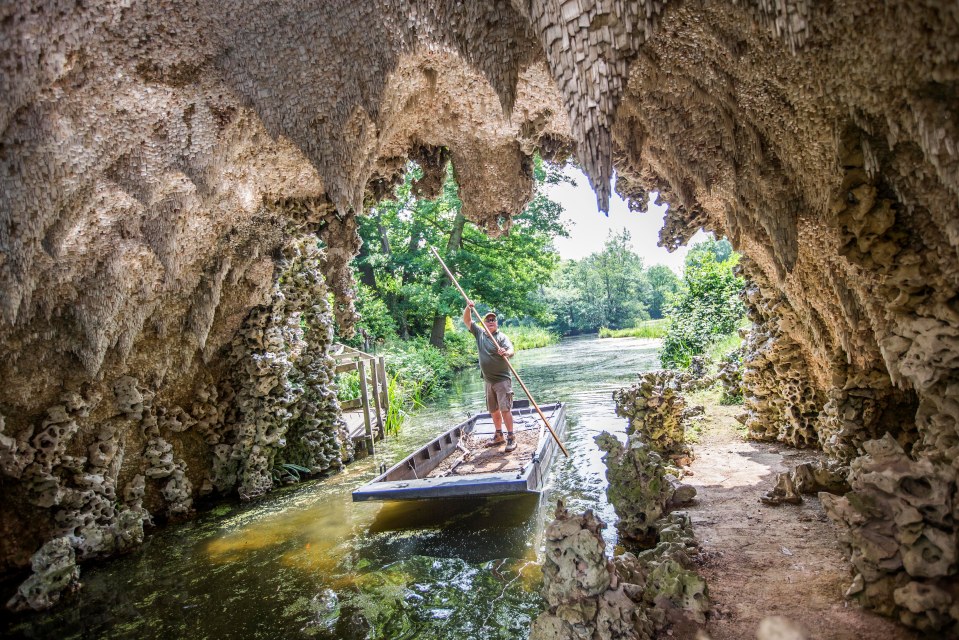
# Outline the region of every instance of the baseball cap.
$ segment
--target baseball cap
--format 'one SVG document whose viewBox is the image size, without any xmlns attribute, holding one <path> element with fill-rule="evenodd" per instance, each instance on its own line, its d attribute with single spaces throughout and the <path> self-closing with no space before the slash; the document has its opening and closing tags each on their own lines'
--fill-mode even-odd
<svg viewBox="0 0 959 640">
<path fill-rule="evenodd" d="M 498 317 L 496 313 L 492 311 L 486 313 L 483 317 L 484 321 L 490 318 L 491 317 L 498 320 Z"/>
</svg>

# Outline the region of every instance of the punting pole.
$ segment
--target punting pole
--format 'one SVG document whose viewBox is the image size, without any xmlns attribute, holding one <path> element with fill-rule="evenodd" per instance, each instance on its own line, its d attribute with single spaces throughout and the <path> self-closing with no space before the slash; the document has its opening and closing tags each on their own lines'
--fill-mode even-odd
<svg viewBox="0 0 959 640">
<path fill-rule="evenodd" d="M 558 437 L 547 419 L 536 402 L 525 384 L 508 359 L 504 357 L 509 369 L 516 378 L 551 435 L 565 456 L 569 457 L 568 452 Z M 441 257 L 438 252 L 434 247 L 430 246 L 430 250 L 437 259 L 454 285 L 462 295 L 467 304 L 471 301 Z M 485 324 L 475 307 L 471 307 L 472 311 L 488 336 L 496 343 L 496 341 L 493 335 Z"/>
</svg>

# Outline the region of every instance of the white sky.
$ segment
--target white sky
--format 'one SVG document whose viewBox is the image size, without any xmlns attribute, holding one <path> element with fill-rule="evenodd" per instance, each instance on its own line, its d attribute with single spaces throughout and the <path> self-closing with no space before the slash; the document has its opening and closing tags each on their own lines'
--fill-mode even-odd
<svg viewBox="0 0 959 640">
<path fill-rule="evenodd" d="M 629 211 L 624 200 L 614 192 L 611 197 L 609 216 L 600 213 L 596 204 L 596 196 L 583 172 L 570 164 L 562 172 L 575 180 L 576 186 L 565 184 L 547 186 L 547 193 L 551 199 L 562 204 L 565 209 L 563 219 L 571 229 L 571 238 L 555 238 L 554 245 L 564 259 L 581 259 L 593 253 L 601 251 L 610 231 L 618 232 L 624 228 L 630 230 L 632 247 L 643 259 L 646 267 L 661 263 L 681 274 L 688 246 L 681 247 L 671 254 L 657 244 L 667 206 L 657 206 L 651 203 L 646 213 Z M 689 245 L 703 240 L 707 237 L 701 230 L 690 240 Z"/>
</svg>

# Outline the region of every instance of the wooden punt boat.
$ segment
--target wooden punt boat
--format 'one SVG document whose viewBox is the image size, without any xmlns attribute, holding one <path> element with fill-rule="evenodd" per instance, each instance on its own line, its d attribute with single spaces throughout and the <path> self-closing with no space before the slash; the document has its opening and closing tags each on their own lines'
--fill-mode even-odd
<svg viewBox="0 0 959 640">
<path fill-rule="evenodd" d="M 411 500 L 537 493 L 542 489 L 550 463 L 559 451 L 556 443 L 528 400 L 516 400 L 512 410 L 517 449 L 506 454 L 503 446 L 485 447 L 495 431 L 489 412 L 478 414 L 448 430 L 362 487 L 352 493 L 353 501 L 386 500 Z M 539 405 L 559 438 L 565 431 L 565 403 Z"/>
</svg>

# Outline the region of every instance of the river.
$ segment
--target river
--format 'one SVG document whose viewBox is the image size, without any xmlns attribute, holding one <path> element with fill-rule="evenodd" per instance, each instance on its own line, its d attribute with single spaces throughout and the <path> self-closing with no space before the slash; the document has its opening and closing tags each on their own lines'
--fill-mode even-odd
<svg viewBox="0 0 959 640">
<path fill-rule="evenodd" d="M 381 464 L 391 464 L 453 424 L 483 409 L 483 387 L 477 370 L 462 373 L 446 396 L 411 414 L 398 436 L 378 444 L 376 456 L 352 464 L 340 475 L 279 490 L 252 505 L 221 505 L 191 522 L 158 531 L 134 554 L 82 570 L 83 588 L 52 612 L 0 625 L 0 636 L 14 638 L 106 638 L 169 639 L 275 638 L 504 639 L 524 638 L 531 622 L 541 609 L 538 560 L 543 529 L 560 497 L 573 509 L 591 508 L 610 524 L 616 517 L 605 497 L 604 467 L 593 437 L 604 430 L 623 435 L 626 420 L 616 417 L 610 392 L 633 381 L 637 372 L 657 367 L 658 340 L 578 338 L 517 354 L 513 363 L 539 402 L 568 402 L 566 444 L 571 457 L 555 459 L 542 499 L 515 498 L 453 503 L 351 503 L 350 492 L 373 477 Z M 612 525 L 604 533 L 610 545 L 616 542 Z"/>
</svg>

